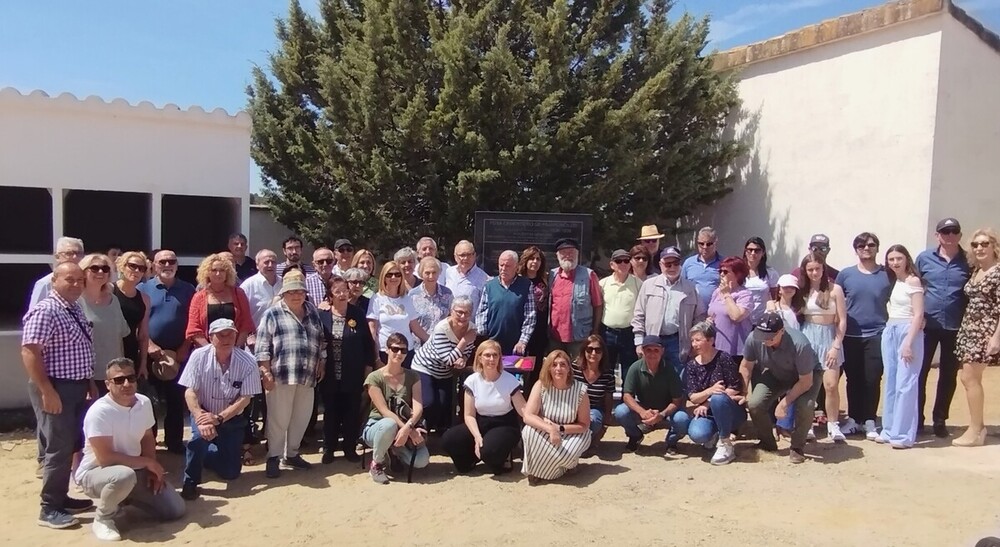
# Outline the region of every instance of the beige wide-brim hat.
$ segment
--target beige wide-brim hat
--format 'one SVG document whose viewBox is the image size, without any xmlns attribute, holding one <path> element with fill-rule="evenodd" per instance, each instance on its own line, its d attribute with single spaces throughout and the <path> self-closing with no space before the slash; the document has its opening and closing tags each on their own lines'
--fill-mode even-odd
<svg viewBox="0 0 1000 547">
<path fill-rule="evenodd" d="M 659 233 L 658 227 L 654 224 L 655 225 L 646 225 L 642 226 L 640 234 L 637 239 L 641 240 L 648 239 L 660 239 L 666 236 L 663 234 Z"/>
<path fill-rule="evenodd" d="M 290 291 L 306 291 L 307 289 L 303 281 L 296 279 L 292 279 L 284 278 L 282 286 L 279 292 L 279 296 L 284 294 Z"/>
<path fill-rule="evenodd" d="M 150 369 L 155 377 L 163 381 L 170 381 L 175 379 L 179 373 L 179 361 L 178 363 L 176 352 L 169 350 L 163 350 L 159 356 L 150 360 Z"/>
</svg>

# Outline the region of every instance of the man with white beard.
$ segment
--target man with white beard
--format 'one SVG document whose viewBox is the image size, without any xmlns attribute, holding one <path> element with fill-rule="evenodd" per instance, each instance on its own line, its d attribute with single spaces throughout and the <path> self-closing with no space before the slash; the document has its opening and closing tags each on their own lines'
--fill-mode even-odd
<svg viewBox="0 0 1000 547">
<path fill-rule="evenodd" d="M 579 264 L 579 242 L 570 238 L 564 238 L 556 241 L 555 245 L 559 266 L 551 270 L 549 280 L 551 294 L 549 330 L 550 345 L 549 350 L 561 349 L 567 352 L 574 361 L 578 357 L 582 344 L 590 334 L 599 334 L 600 319 L 603 315 L 603 300 L 598 278 L 595 272 Z"/>
</svg>

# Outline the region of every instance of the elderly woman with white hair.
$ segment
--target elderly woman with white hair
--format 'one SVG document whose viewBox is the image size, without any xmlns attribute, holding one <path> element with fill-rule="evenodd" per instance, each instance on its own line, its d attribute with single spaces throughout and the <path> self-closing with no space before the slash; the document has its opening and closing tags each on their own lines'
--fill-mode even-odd
<svg viewBox="0 0 1000 547">
<path fill-rule="evenodd" d="M 420 281 L 415 274 L 415 269 L 418 258 L 416 252 L 410 247 L 404 247 L 396 252 L 393 259 L 402 271 L 403 275 L 403 282 L 406 290 L 410 290 L 418 285 Z"/>
<path fill-rule="evenodd" d="M 357 267 L 353 267 L 346 270 L 342 276 L 348 285 L 350 297 L 349 298 L 349 304 L 356 306 L 361 309 L 367 311 L 370 302 L 370 298 L 364 294 L 366 286 L 370 278 L 369 272 Z"/>
<path fill-rule="evenodd" d="M 417 277 L 423 281 L 409 292 L 409 296 L 418 313 L 418 321 L 425 331 L 430 332 L 444 318 L 448 316 L 453 298 L 452 291 L 437 281 L 441 272 L 441 264 L 436 258 L 428 256 L 421 259 L 416 267 Z"/>
<path fill-rule="evenodd" d="M 467 360 L 472 354 L 477 333 L 472 323 L 472 300 L 467 297 L 461 296 L 453 299 L 448 317 L 438 322 L 430 334 L 430 338 L 417 350 L 411 368 L 418 373 L 421 385 L 422 400 L 429 428 L 444 432 L 451 424 L 451 410 L 453 406 L 453 390 L 452 378 L 455 370 L 465 369 Z"/>
<path fill-rule="evenodd" d="M 107 364 L 124 356 L 123 338 L 131 332 L 125 319 L 119 301 L 113 294 L 111 281 L 112 261 L 104 254 L 91 254 L 84 257 L 79 264 L 85 275 L 84 291 L 78 301 L 92 327 L 92 339 L 95 361 L 93 378 L 101 395 L 108 392 L 105 384 Z"/>
</svg>

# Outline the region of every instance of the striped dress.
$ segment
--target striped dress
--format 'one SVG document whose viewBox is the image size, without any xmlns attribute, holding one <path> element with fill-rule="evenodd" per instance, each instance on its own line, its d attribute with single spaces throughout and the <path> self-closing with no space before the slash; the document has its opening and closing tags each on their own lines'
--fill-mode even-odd
<svg viewBox="0 0 1000 547">
<path fill-rule="evenodd" d="M 522 437 L 524 449 L 522 473 L 545 480 L 556 479 L 577 466 L 581 455 L 590 446 L 592 433 L 588 430 L 581 434 L 565 435 L 558 447 L 553 446 L 547 433 L 542 432 L 527 424 L 522 431 Z M 580 400 L 587 394 L 586 385 L 575 379 L 568 389 L 547 388 L 542 390 L 540 417 L 548 419 L 557 424 L 570 424 L 576 422 Z"/>
</svg>

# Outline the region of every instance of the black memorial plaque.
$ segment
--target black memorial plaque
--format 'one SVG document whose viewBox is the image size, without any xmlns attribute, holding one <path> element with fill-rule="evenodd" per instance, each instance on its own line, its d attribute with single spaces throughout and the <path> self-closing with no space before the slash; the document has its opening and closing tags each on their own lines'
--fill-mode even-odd
<svg viewBox="0 0 1000 547">
<path fill-rule="evenodd" d="M 574 238 L 581 244 L 581 262 L 586 263 L 591 246 L 592 228 L 592 219 L 590 214 L 557 213 L 476 211 L 475 215 L 474 236 L 474 243 L 478 252 L 478 265 L 491 275 L 497 275 L 498 256 L 505 250 L 510 249 L 520 254 L 527 246 L 536 245 L 546 254 L 546 266 L 551 269 L 556 266 L 555 243 L 559 238 Z"/>
</svg>

